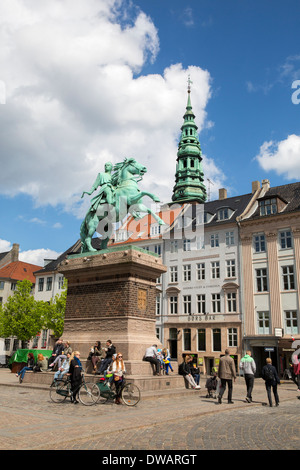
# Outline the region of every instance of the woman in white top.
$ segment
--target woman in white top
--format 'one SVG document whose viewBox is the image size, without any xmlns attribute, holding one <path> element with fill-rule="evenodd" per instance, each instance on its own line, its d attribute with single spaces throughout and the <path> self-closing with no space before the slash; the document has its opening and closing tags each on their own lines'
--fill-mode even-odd
<svg viewBox="0 0 300 470">
<path fill-rule="evenodd" d="M 124 375 L 126 371 L 122 355 L 121 353 L 118 353 L 115 361 L 113 362 L 112 369 L 114 380 L 114 382 L 116 386 L 116 392 L 117 394 L 115 402 L 117 404 L 121 404 L 120 397 L 122 389 L 124 385 Z"/>
</svg>

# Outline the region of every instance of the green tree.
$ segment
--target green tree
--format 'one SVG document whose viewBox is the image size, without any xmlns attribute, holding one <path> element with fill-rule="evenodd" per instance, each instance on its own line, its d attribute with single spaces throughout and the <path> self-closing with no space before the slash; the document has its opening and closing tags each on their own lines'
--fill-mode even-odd
<svg viewBox="0 0 300 470">
<path fill-rule="evenodd" d="M 63 334 L 64 326 L 64 321 L 66 305 L 67 293 L 67 282 L 65 279 L 64 283 L 63 288 L 61 295 L 57 294 L 53 300 L 51 298 L 50 304 L 47 311 L 47 318 L 45 326 L 47 328 L 53 330 L 54 336 L 58 338 Z"/>
<path fill-rule="evenodd" d="M 5 337 L 14 336 L 23 342 L 28 341 L 38 333 L 43 328 L 49 305 L 44 302 L 35 300 L 32 294 L 32 284 L 29 280 L 17 281 L 17 285 L 13 295 L 9 297 L 6 303 L 2 307 L 0 313 L 0 337 Z"/>
</svg>

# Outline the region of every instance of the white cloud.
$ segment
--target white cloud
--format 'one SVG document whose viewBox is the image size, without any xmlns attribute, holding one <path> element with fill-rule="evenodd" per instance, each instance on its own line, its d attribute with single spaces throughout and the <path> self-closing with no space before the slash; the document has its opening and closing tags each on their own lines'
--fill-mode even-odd
<svg viewBox="0 0 300 470">
<path fill-rule="evenodd" d="M 260 153 L 255 157 L 262 168 L 266 171 L 275 171 L 278 175 L 282 175 L 289 180 L 300 179 L 300 136 L 293 134 L 287 137 L 286 139 L 279 142 L 270 141 L 263 144 L 260 148 Z"/>
<path fill-rule="evenodd" d="M 81 192 L 90 188 L 98 172 L 103 170 L 105 161 L 117 162 L 130 155 L 149 168 L 140 186 L 155 193 L 165 202 L 171 199 L 176 163 L 177 143 L 187 98 L 186 88 L 188 73 L 193 81 L 192 102 L 199 130 L 210 126 L 206 121 L 206 106 L 211 94 L 209 72 L 193 65 L 184 70 L 180 63 L 166 68 L 163 75 L 142 75 L 143 67 L 146 63 L 155 61 L 159 48 L 158 31 L 149 17 L 123 0 L 86 0 L 82 2 L 67 0 L 45 0 L 38 2 L 31 0 L 13 0 L 0 3 L 0 61 L 1 79 L 6 85 L 6 102 L 0 115 L 0 140 L 5 163 L 0 174 L 0 192 L 9 196 L 20 194 L 31 195 L 36 205 L 61 205 L 81 218 L 88 202 L 80 199 Z M 204 167 L 205 175 L 210 178 L 210 166 Z"/>
<path fill-rule="evenodd" d="M 6 240 L 0 239 L 0 253 L 4 253 L 10 251 L 12 249 L 12 245 L 11 242 L 10 242 Z"/>
<path fill-rule="evenodd" d="M 41 248 L 42 249 L 29 250 L 21 252 L 20 252 L 19 256 L 19 260 L 25 262 L 35 265 L 43 267 L 44 265 L 44 259 L 57 259 L 58 257 L 61 253 L 59 253 L 55 251 L 54 250 Z"/>
</svg>

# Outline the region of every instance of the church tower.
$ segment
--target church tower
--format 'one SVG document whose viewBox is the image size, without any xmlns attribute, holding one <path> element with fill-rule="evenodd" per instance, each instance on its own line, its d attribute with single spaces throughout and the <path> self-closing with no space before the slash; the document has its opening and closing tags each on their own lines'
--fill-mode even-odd
<svg viewBox="0 0 300 470">
<path fill-rule="evenodd" d="M 197 127 L 194 120 L 195 116 L 192 109 L 191 100 L 190 76 L 188 79 L 188 97 L 186 111 L 183 117 L 184 118 L 184 122 L 181 128 L 181 135 L 178 147 L 175 181 L 175 185 L 173 191 L 172 202 L 183 203 L 193 202 L 204 203 L 207 198 L 206 188 L 204 184 L 204 175 L 202 167 L 202 154 L 197 132 Z"/>
</svg>

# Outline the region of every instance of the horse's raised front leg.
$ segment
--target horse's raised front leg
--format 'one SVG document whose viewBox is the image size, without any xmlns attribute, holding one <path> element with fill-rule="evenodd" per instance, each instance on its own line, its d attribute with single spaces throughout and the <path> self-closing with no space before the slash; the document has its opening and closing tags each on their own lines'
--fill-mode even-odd
<svg viewBox="0 0 300 470">
<path fill-rule="evenodd" d="M 129 212 L 133 215 L 136 211 L 137 213 L 141 212 L 151 214 L 156 221 L 157 221 L 159 225 L 166 225 L 165 223 L 158 215 L 145 205 L 143 204 L 134 204 L 136 205 L 132 205 L 129 209 Z"/>
</svg>

